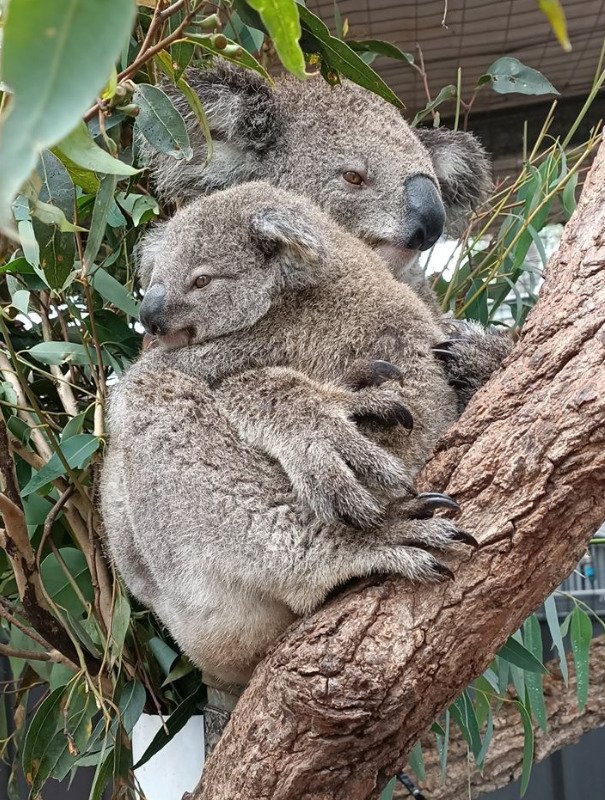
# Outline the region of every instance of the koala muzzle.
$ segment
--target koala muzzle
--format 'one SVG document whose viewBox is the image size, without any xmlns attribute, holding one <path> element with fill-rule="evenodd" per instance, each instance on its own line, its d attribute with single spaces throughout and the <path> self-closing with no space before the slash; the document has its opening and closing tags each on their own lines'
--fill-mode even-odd
<svg viewBox="0 0 605 800">
<path fill-rule="evenodd" d="M 431 179 L 421 174 L 410 178 L 405 182 L 406 198 L 405 246 L 410 249 L 425 251 L 434 245 L 443 232 L 445 221 L 445 209 L 437 187 Z"/>
<path fill-rule="evenodd" d="M 166 288 L 161 284 L 153 284 L 147 291 L 142 301 L 140 308 L 140 321 L 147 332 L 153 336 L 162 335 L 167 332 L 167 327 L 164 315 L 166 304 Z"/>
</svg>

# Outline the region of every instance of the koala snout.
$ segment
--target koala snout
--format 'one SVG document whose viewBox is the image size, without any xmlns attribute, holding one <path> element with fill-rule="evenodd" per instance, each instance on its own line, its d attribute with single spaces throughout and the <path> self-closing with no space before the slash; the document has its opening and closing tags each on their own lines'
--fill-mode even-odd
<svg viewBox="0 0 605 800">
<path fill-rule="evenodd" d="M 406 198 L 405 246 L 410 249 L 424 251 L 433 246 L 443 232 L 445 221 L 445 209 L 439 192 L 434 182 L 429 177 L 418 175 L 408 179 L 405 184 Z"/>
<path fill-rule="evenodd" d="M 140 308 L 140 321 L 147 332 L 153 336 L 162 335 L 168 331 L 164 314 L 166 303 L 166 288 L 161 284 L 155 284 L 148 289 L 142 301 Z"/>
</svg>

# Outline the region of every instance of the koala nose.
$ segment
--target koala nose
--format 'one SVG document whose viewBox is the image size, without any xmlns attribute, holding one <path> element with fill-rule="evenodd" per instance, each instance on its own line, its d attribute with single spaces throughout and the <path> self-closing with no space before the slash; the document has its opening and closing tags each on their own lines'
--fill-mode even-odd
<svg viewBox="0 0 605 800">
<path fill-rule="evenodd" d="M 433 246 L 443 232 L 445 221 L 445 210 L 438 190 L 431 178 L 421 175 L 410 177 L 406 182 L 406 235 L 405 246 L 410 249 L 424 251 Z"/>
<path fill-rule="evenodd" d="M 140 308 L 140 322 L 148 333 L 154 336 L 163 334 L 167 332 L 166 323 L 162 316 L 165 309 L 166 293 L 165 287 L 161 284 L 155 284 L 150 287 L 143 298 Z"/>
</svg>

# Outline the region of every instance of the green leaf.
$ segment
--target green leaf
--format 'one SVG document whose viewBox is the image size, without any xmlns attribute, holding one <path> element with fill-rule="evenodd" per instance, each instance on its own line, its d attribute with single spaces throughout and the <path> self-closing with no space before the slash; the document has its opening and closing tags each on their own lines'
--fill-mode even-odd
<svg viewBox="0 0 605 800">
<path fill-rule="evenodd" d="M 56 0 L 52 3 L 35 0 L 11 0 L 5 22 L 0 72 L 3 80 L 15 94 L 3 117 L 0 133 L 0 225 L 8 223 L 10 203 L 22 184 L 34 169 L 39 153 L 55 144 L 71 130 L 102 88 L 130 32 L 134 19 L 136 8 L 132 0 Z"/>
<path fill-rule="evenodd" d="M 421 743 L 419 740 L 415 744 L 409 754 L 408 761 L 410 767 L 416 776 L 421 781 L 426 780 L 426 775 L 423 755 Z"/>
<path fill-rule="evenodd" d="M 61 446 L 64 457 L 72 469 L 80 469 L 88 462 L 99 446 L 99 438 L 91 434 L 78 434 L 65 441 Z M 55 452 L 48 462 L 37 472 L 33 476 L 23 489 L 21 493 L 24 497 L 41 488 L 55 479 L 65 474 L 65 469 L 58 456 Z"/>
<path fill-rule="evenodd" d="M 457 89 L 455 85 L 447 85 L 441 89 L 437 96 L 420 111 L 415 116 L 412 122 L 412 127 L 414 127 L 442 104 L 447 101 L 456 97 Z"/>
<path fill-rule="evenodd" d="M 301 35 L 301 29 L 299 13 L 303 7 L 298 5 L 294 0 L 246 0 L 249 6 L 255 10 L 259 15 L 274 44 L 278 56 L 286 69 L 301 79 L 306 77 L 304 56 L 299 42 Z"/>
<path fill-rule="evenodd" d="M 138 174 L 140 171 L 112 156 L 95 143 L 89 130 L 84 122 L 80 122 L 71 132 L 60 141 L 56 148 L 57 153 L 65 156 L 79 166 L 91 171 L 114 175 L 129 176 Z"/>
<path fill-rule="evenodd" d="M 131 612 L 130 604 L 127 598 L 123 594 L 118 594 L 115 601 L 112 615 L 111 630 L 111 643 L 110 648 L 112 652 L 114 663 L 120 659 L 123 651 L 126 636 L 130 622 Z"/>
<path fill-rule="evenodd" d="M 583 711 L 587 702 L 589 679 L 589 653 L 593 632 L 590 617 L 583 609 L 576 605 L 571 615 L 570 626 L 570 638 L 576 673 L 576 689 L 579 711 Z"/>
<path fill-rule="evenodd" d="M 146 699 L 146 692 L 144 687 L 138 680 L 134 680 L 127 683 L 124 687 L 120 696 L 119 705 L 120 718 L 122 726 L 128 736 L 130 735 L 136 723 L 143 712 Z"/>
<path fill-rule="evenodd" d="M 139 106 L 139 112 L 135 122 L 135 130 L 155 149 L 160 152 L 171 156 L 178 160 L 191 160 L 193 153 L 183 117 L 173 104 L 169 97 L 158 87 L 145 83 L 137 85 L 132 101 Z"/>
<path fill-rule="evenodd" d="M 138 319 L 139 311 L 139 304 L 125 286 L 124 286 L 103 269 L 98 267 L 92 275 L 91 280 L 94 290 L 100 294 L 104 299 L 129 316 Z"/>
<path fill-rule="evenodd" d="M 162 687 L 174 682 L 185 676 L 190 674 L 196 670 L 194 666 L 187 657 L 181 656 L 170 670 L 163 683 L 162 682 Z"/>
<path fill-rule="evenodd" d="M 554 595 L 550 595 L 544 603 L 545 614 L 553 644 L 557 651 L 559 660 L 559 664 L 566 687 L 569 679 L 567 663 L 561 629 L 559 623 Z"/>
<path fill-rule="evenodd" d="M 19 238 L 23 254 L 27 261 L 34 269 L 37 273 L 40 263 L 40 248 L 34 232 L 29 205 L 28 199 L 20 194 L 12 205 L 12 210 L 16 221 Z M 1 216 L 2 212 L 0 207 L 0 226 L 2 225 Z M 0 194 L 0 204 L 1 202 L 1 192 Z"/>
<path fill-rule="evenodd" d="M 14 292 L 11 297 L 11 305 L 23 314 L 27 315 L 29 309 L 30 291 L 21 289 Z"/>
<path fill-rule="evenodd" d="M 518 667 L 529 672 L 546 673 L 547 671 L 542 662 L 537 659 L 530 651 L 511 636 L 498 653 L 499 657 Z"/>
<path fill-rule="evenodd" d="M 153 217 L 159 215 L 159 206 L 156 200 L 151 196 L 133 193 L 127 194 L 121 192 L 117 192 L 116 199 L 120 206 L 131 216 L 134 226 L 137 227 L 142 223 L 149 221 Z"/>
<path fill-rule="evenodd" d="M 574 172 L 568 179 L 562 194 L 562 204 L 568 221 L 575 210 L 577 204 L 576 201 L 576 192 L 578 181 L 578 173 Z"/>
<path fill-rule="evenodd" d="M 172 666 L 178 657 L 178 653 L 173 650 L 168 644 L 158 637 L 154 637 L 149 640 L 149 646 L 159 664 L 164 675 L 168 675 Z"/>
<path fill-rule="evenodd" d="M 115 175 L 105 175 L 101 181 L 99 190 L 96 196 L 92 214 L 91 223 L 84 254 L 84 262 L 88 270 L 93 265 L 102 243 L 107 224 L 107 217 L 112 204 L 117 180 Z"/>
<path fill-rule="evenodd" d="M 68 611 L 75 616 L 80 616 L 86 611 L 63 570 L 54 553 L 50 553 L 41 564 L 41 571 L 42 581 L 48 594 L 59 607 Z M 94 595 L 91 578 L 84 554 L 78 549 L 66 547 L 59 550 L 60 555 L 84 598 L 88 603 L 92 602 Z"/>
<path fill-rule="evenodd" d="M 524 733 L 524 742 L 520 793 L 522 797 L 525 793 L 529 783 L 533 764 L 534 734 L 531 719 L 529 714 L 523 703 L 517 701 L 513 701 L 517 707 L 520 713 L 522 721 Z"/>
<path fill-rule="evenodd" d="M 36 795 L 46 780 L 51 777 L 61 780 L 65 777 L 75 762 L 80 751 L 84 749 L 92 731 L 92 714 L 96 709 L 92 694 L 86 691 L 84 684 L 73 688 L 68 685 L 59 687 L 51 692 L 39 707 L 27 731 L 22 758 L 22 762 L 27 781 L 31 786 L 32 795 Z"/>
<path fill-rule="evenodd" d="M 361 40 L 357 41 L 348 39 L 346 43 L 350 48 L 356 52 L 363 52 L 376 54 L 399 60 L 411 65 L 414 63 L 414 56 L 407 52 L 402 51 L 393 44 L 379 40 Z"/>
<path fill-rule="evenodd" d="M 572 47 L 569 39 L 565 12 L 559 0 L 539 0 L 539 8 L 546 16 L 558 41 L 563 49 L 567 52 L 571 51 Z"/>
<path fill-rule="evenodd" d="M 237 12 L 232 12 L 228 23 L 223 30 L 225 36 L 229 39 L 239 42 L 244 49 L 250 53 L 254 53 L 260 51 L 265 39 L 265 34 L 263 31 L 248 25 L 243 22 L 240 16 Z"/>
<path fill-rule="evenodd" d="M 341 74 L 363 87 L 368 89 L 399 108 L 404 108 L 403 104 L 397 96 L 371 67 L 364 62 L 345 42 L 332 36 L 324 23 L 316 16 L 303 6 L 299 6 L 299 11 L 303 32 L 301 40 L 301 45 L 306 52 L 320 54 L 322 61 L 329 69 Z"/>
<path fill-rule="evenodd" d="M 265 69 L 254 57 L 235 42 L 228 41 L 225 47 L 218 48 L 214 43 L 216 37 L 212 36 L 195 34 L 188 34 L 186 41 L 192 42 L 201 48 L 214 55 L 233 63 L 243 66 L 260 74 L 267 80 L 272 83 L 272 80 L 269 74 Z"/>
<path fill-rule="evenodd" d="M 547 715 L 543 691 L 543 680 L 541 674 L 527 671 L 524 676 L 529 705 L 536 720 L 543 731 L 547 731 Z M 543 651 L 540 624 L 535 614 L 525 621 L 523 628 L 524 643 L 538 661 L 543 662 Z"/>
<path fill-rule="evenodd" d="M 166 721 L 166 727 L 160 729 L 157 733 L 141 758 L 133 767 L 137 769 L 144 764 L 165 746 L 184 726 L 191 717 L 198 712 L 199 703 L 203 701 L 205 694 L 205 689 L 203 685 L 199 685 L 192 694 L 183 701 L 179 705 Z"/>
<path fill-rule="evenodd" d="M 92 364 L 97 364 L 97 360 L 96 351 L 91 347 L 86 347 L 81 344 L 69 342 L 49 341 L 51 342 L 42 342 L 30 348 L 27 352 L 34 358 L 42 363 L 54 365 L 59 365 L 65 363 L 71 363 L 86 366 Z"/>
<path fill-rule="evenodd" d="M 489 68 L 487 73 L 490 77 L 493 90 L 500 94 L 517 93 L 528 95 L 560 94 L 555 88 L 540 72 L 521 63 L 518 59 L 507 56 L 497 59 Z"/>
<path fill-rule="evenodd" d="M 385 788 L 382 792 L 380 796 L 380 800 L 392 800 L 394 796 L 394 792 L 396 785 L 397 780 L 395 776 L 389 782 Z"/>
</svg>

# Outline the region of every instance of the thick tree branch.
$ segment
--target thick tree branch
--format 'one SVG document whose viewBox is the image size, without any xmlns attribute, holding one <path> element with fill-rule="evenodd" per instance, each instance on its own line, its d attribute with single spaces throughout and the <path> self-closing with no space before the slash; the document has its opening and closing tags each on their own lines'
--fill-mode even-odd
<svg viewBox="0 0 605 800">
<path fill-rule="evenodd" d="M 423 751 L 427 777 L 422 783 L 422 789 L 431 800 L 451 800 L 458 797 L 477 798 L 509 784 L 521 776 L 524 738 L 518 712 L 514 705 L 506 702 L 494 719 L 494 732 L 482 774 L 469 762 L 467 745 L 457 730 L 452 728 L 448 757 L 447 780 L 443 781 L 434 737 L 423 740 Z M 539 762 L 563 747 L 578 741 L 583 734 L 605 725 L 605 636 L 600 636 L 592 642 L 589 668 L 590 680 L 587 704 L 582 712 L 578 707 L 573 664 L 570 664 L 570 683 L 566 688 L 556 660 L 547 664 L 549 672 L 544 681 L 544 690 L 548 721 L 548 732 L 543 732 L 535 724 L 535 760 Z M 396 796 L 409 797 L 404 791 Z"/>
<path fill-rule="evenodd" d="M 420 479 L 422 483 L 454 494 L 462 507 L 460 524 L 481 539 L 480 551 L 455 565 L 456 580 L 446 585 L 413 586 L 398 578 L 377 579 L 352 588 L 291 629 L 257 669 L 206 769 L 195 800 L 367 800 L 377 797 L 389 778 L 401 769 L 414 742 L 465 687 L 486 668 L 503 642 L 573 568 L 605 512 L 605 147 L 601 146 L 574 217 L 569 222 L 558 254 L 550 264 L 542 293 L 506 366 L 475 398 L 457 425 L 448 432 Z"/>
</svg>

